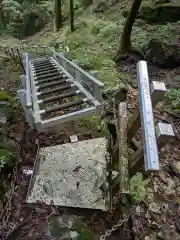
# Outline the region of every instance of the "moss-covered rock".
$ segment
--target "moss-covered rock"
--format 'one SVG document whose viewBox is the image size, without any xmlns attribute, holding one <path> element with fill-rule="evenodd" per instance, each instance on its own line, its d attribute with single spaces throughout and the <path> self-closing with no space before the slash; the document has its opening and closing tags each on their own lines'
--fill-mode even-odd
<svg viewBox="0 0 180 240">
<path fill-rule="evenodd" d="M 102 13 L 106 11 L 108 9 L 114 5 L 118 2 L 118 0 L 104 1 L 106 0 L 101 0 L 99 1 L 95 4 L 93 8 L 93 12 L 96 13 L 102 12 Z"/>
<path fill-rule="evenodd" d="M 144 48 L 147 59 L 148 60 L 154 63 L 160 67 L 166 68 L 170 68 L 172 69 L 177 67 L 180 66 L 180 46 L 176 45 L 173 45 L 161 42 L 157 40 L 151 40 L 145 48 Z"/>
<path fill-rule="evenodd" d="M 180 20 L 180 6 L 173 6 L 166 4 L 162 5 L 161 5 L 154 7 L 148 6 L 142 7 L 137 17 L 138 18 L 144 20 L 148 23 L 152 23 L 165 24 L 168 22 L 176 22 Z"/>
</svg>

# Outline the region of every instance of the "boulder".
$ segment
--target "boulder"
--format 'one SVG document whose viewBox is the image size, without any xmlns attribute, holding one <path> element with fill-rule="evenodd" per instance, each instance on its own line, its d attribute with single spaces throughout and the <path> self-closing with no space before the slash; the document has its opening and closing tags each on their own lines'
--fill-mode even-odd
<svg viewBox="0 0 180 240">
<path fill-rule="evenodd" d="M 175 22 L 180 21 L 180 6 L 165 4 L 161 4 L 163 5 L 155 6 L 145 6 L 141 8 L 137 18 L 141 19 L 147 22 L 148 23 L 152 23 L 165 24 L 168 22 Z"/>
<path fill-rule="evenodd" d="M 98 2 L 94 5 L 94 6 L 92 10 L 94 13 L 102 13 L 109 9 L 109 7 L 111 7 L 115 5 L 117 2 L 118 4 L 118 0 L 102 0 Z"/>
<path fill-rule="evenodd" d="M 179 66 L 180 66 L 180 46 L 168 44 L 157 40 L 151 40 L 148 44 L 144 49 L 144 50 L 146 57 L 147 60 L 155 64 L 160 67 L 164 68 L 168 68 L 173 69 Z"/>
</svg>

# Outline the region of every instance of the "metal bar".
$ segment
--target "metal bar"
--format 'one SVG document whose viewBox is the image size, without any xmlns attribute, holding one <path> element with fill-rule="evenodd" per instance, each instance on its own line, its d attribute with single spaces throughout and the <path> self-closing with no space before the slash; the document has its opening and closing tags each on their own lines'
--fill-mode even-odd
<svg viewBox="0 0 180 240">
<path fill-rule="evenodd" d="M 20 75 L 21 84 L 22 90 L 23 88 L 26 92 L 26 76 L 24 75 Z M 25 104 L 26 102 L 26 97 L 25 99 Z"/>
<path fill-rule="evenodd" d="M 96 112 L 96 108 L 94 107 L 89 107 L 91 108 L 87 108 L 77 111 L 73 112 L 60 116 L 55 117 L 47 120 L 43 120 L 42 123 L 43 127 L 46 128 L 52 127 L 56 125 L 58 125 L 65 122 L 71 121 L 84 116 L 90 115 L 92 113 Z"/>
<path fill-rule="evenodd" d="M 36 72 L 37 73 L 47 70 L 51 70 L 56 68 L 56 67 L 52 65 L 53 66 L 51 66 L 47 68 L 48 67 L 40 69 L 33 68 Z"/>
<path fill-rule="evenodd" d="M 46 62 L 48 63 L 38 64 L 33 64 L 36 69 L 41 68 L 45 68 L 52 65 L 51 62 Z"/>
<path fill-rule="evenodd" d="M 73 91 L 68 93 L 64 93 L 56 96 L 54 96 L 44 99 L 37 101 L 40 103 L 47 103 L 51 102 L 65 98 L 79 95 L 80 93 L 79 89 L 78 91 Z"/>
<path fill-rule="evenodd" d="M 68 77 L 64 74 L 60 74 L 51 78 L 41 78 L 43 79 L 39 78 L 41 79 L 38 78 L 40 77 L 35 75 L 34 77 L 36 81 L 36 83 L 41 84 L 42 83 L 46 83 L 50 82 L 57 81 L 64 79 L 68 79 Z"/>
<path fill-rule="evenodd" d="M 40 65 L 35 65 L 33 62 L 33 66 L 36 70 L 45 69 L 52 67 L 53 65 L 50 61 L 48 64 Z"/>
<path fill-rule="evenodd" d="M 37 131 L 41 130 L 42 125 L 41 124 L 41 117 L 39 112 L 40 110 L 38 102 L 38 99 L 36 93 L 36 89 L 35 82 L 33 74 L 33 71 L 31 63 L 29 63 L 30 72 L 31 86 L 32 92 L 33 110 L 34 121 L 37 129 L 39 130 Z"/>
<path fill-rule="evenodd" d="M 61 79 L 61 81 L 63 77 L 65 80 L 65 76 L 60 76 L 62 75 L 59 76 L 45 79 L 42 79 L 38 80 L 40 79 L 36 76 L 34 77 L 37 83 L 44 83 L 51 82 Z"/>
<path fill-rule="evenodd" d="M 39 80 L 42 79 L 50 77 L 58 76 L 62 76 L 61 75 L 59 72 L 55 72 L 53 73 L 47 74 L 39 76 L 38 77 Z"/>
<path fill-rule="evenodd" d="M 104 86 L 104 84 L 100 81 L 85 71 L 76 64 L 73 62 L 64 57 L 63 55 L 54 51 L 53 49 L 49 48 L 52 52 L 54 56 L 57 56 L 66 63 L 67 63 L 72 67 L 73 67 L 77 70 L 82 74 L 89 78 L 89 81 L 91 81 L 96 84 L 101 88 L 105 87 Z"/>
<path fill-rule="evenodd" d="M 43 95 L 57 92 L 65 90 L 70 89 L 76 86 L 74 85 L 76 84 L 68 84 L 66 85 L 52 89 L 46 90 L 40 92 L 40 95 Z"/>
<path fill-rule="evenodd" d="M 158 150 L 162 150 L 160 149 L 169 141 L 175 137 L 175 135 L 171 124 L 162 123 L 158 123 L 156 127 L 156 133 Z M 135 175 L 138 171 L 140 171 L 143 165 L 144 161 L 144 150 L 142 145 L 137 151 L 132 154 L 130 161 L 131 164 L 130 171 L 131 176 Z"/>
<path fill-rule="evenodd" d="M 55 59 L 51 58 L 52 60 L 64 74 L 69 77 L 69 81 L 70 81 L 76 85 L 77 87 L 86 98 L 88 98 L 91 103 L 97 107 L 95 108 L 101 108 L 102 104 L 93 97 L 79 82 L 64 69 Z"/>
<path fill-rule="evenodd" d="M 40 60 L 35 60 L 33 61 L 34 65 L 40 65 L 46 63 L 44 64 L 49 63 L 50 63 L 50 62 L 49 58 L 45 59 L 41 58 L 41 60 L 39 59 Z"/>
<path fill-rule="evenodd" d="M 171 124 L 163 123 L 161 123 L 159 122 L 156 127 L 156 136 L 158 140 L 158 148 L 159 150 L 169 141 L 174 138 L 175 138 L 175 134 L 173 130 L 173 128 Z"/>
<path fill-rule="evenodd" d="M 26 73 L 26 107 L 30 108 L 31 106 L 32 108 L 31 93 L 31 89 L 30 82 L 29 73 L 30 75 L 29 68 L 28 55 L 26 52 L 25 57 L 26 61 L 25 59 Z"/>
<path fill-rule="evenodd" d="M 151 92 L 151 98 L 153 109 L 156 106 L 158 102 L 163 100 L 166 92 L 166 88 L 164 83 L 163 82 L 153 81 L 150 86 Z M 136 109 L 135 112 L 131 118 L 128 123 L 128 142 L 130 142 L 135 135 L 139 128 L 140 128 L 141 124 L 140 113 L 139 109 Z"/>
<path fill-rule="evenodd" d="M 63 110 L 71 107 L 78 106 L 88 101 L 87 99 L 79 99 L 81 100 L 77 100 L 69 102 L 59 105 L 51 107 L 45 108 L 45 109 L 40 111 L 40 114 L 45 113 L 49 113 L 54 112 L 59 110 Z"/>
<path fill-rule="evenodd" d="M 32 64 L 44 61 L 46 61 L 50 58 L 48 57 L 41 57 L 39 58 L 38 58 L 31 60 L 31 63 L 34 63 Z"/>
<path fill-rule="evenodd" d="M 54 82 L 46 83 L 43 84 L 38 86 L 40 90 L 46 88 L 55 86 L 60 85 L 61 85 L 68 82 L 68 80 L 64 79 L 63 80 Z"/>
<path fill-rule="evenodd" d="M 140 61 L 137 65 L 137 76 L 139 92 L 140 104 L 140 112 L 142 128 L 143 136 L 144 153 L 145 167 L 146 170 L 159 170 L 159 159 L 157 146 L 155 132 L 154 124 L 153 111 L 150 92 L 147 65 L 148 64 L 144 61 Z"/>
<path fill-rule="evenodd" d="M 40 72 L 36 72 L 36 76 L 40 76 L 48 73 L 56 72 L 59 71 L 55 68 L 53 69 L 48 70 L 50 69 L 48 69 L 44 71 Z"/>
<path fill-rule="evenodd" d="M 39 65 L 48 64 L 50 63 L 50 59 L 48 58 L 44 59 L 42 58 L 40 59 L 36 60 L 38 59 L 33 60 L 33 64 L 35 65 Z"/>
</svg>

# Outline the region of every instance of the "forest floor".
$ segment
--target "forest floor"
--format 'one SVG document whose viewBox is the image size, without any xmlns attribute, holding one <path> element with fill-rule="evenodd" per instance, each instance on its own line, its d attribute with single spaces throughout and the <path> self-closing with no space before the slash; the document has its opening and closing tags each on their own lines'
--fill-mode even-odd
<svg viewBox="0 0 180 240">
<path fill-rule="evenodd" d="M 13 143 L 19 154 L 17 164 L 14 169 L 13 182 L 11 185 L 11 197 L 7 197 L 7 202 L 0 202 L 1 218 L 0 239 L 5 239 L 9 240 L 13 239 L 49 239 L 47 228 L 47 223 L 52 216 L 77 215 L 88 224 L 80 223 L 80 229 L 89 233 L 87 239 L 99 239 L 99 234 L 103 233 L 122 218 L 121 202 L 110 212 L 92 211 L 76 211 L 72 209 L 64 208 L 58 208 L 55 206 L 48 206 L 42 203 L 36 204 L 26 204 L 26 196 L 31 175 L 27 175 L 27 170 L 32 170 L 38 148 L 48 146 L 65 143 L 69 142 L 69 136 L 73 134 L 74 129 L 69 125 L 58 132 L 52 131 L 38 135 L 35 131 L 30 130 L 24 120 L 23 116 L 19 116 L 19 119 L 10 126 L 10 136 Z M 160 153 L 161 169 L 159 173 L 149 175 L 149 181 L 145 199 L 139 203 L 135 203 L 136 208 L 132 212 L 129 223 L 113 233 L 114 238 L 108 237 L 105 239 L 132 239 L 131 232 L 135 233 L 139 239 L 156 239 L 156 233 L 159 239 L 180 239 L 179 233 L 180 231 L 180 180 L 179 182 L 180 170 L 179 160 L 180 152 L 180 116 L 161 104 L 156 110 L 155 114 L 158 120 L 167 123 L 172 123 L 176 135 L 175 139 L 166 144 Z M 16 94 L 17 86 L 17 79 L 8 73 L 18 73 L 17 67 L 7 64 L 3 77 L 1 77 L 0 88 L 6 90 L 12 94 Z M 85 125 L 80 122 L 77 130 L 79 134 L 80 140 L 92 138 L 104 135 L 104 134 L 92 128 L 93 124 L 88 121 Z M 128 99 L 127 103 L 132 105 L 134 109 L 138 106 L 138 90 L 129 85 Z M 122 207 L 128 209 L 131 205 Z M 171 236 L 169 238 L 165 235 Z M 123 68 L 123 65 L 119 67 Z"/>
<path fill-rule="evenodd" d="M 108 237 L 105 239 L 133 239 L 131 233 L 134 233 L 138 239 L 144 239 L 148 240 L 159 239 L 171 239 L 176 240 L 180 239 L 180 140 L 180 113 L 174 107 L 179 98 L 180 68 L 172 69 L 161 69 L 154 65 L 148 63 L 149 73 L 151 80 L 159 80 L 165 82 L 169 91 L 164 102 L 158 105 L 155 112 L 155 116 L 159 121 L 172 124 L 176 136 L 173 140 L 165 145 L 160 153 L 161 170 L 157 173 L 148 175 L 149 183 L 146 189 L 146 196 L 143 201 L 137 202 L 129 220 L 120 230 L 114 232 L 114 237 Z M 132 111 L 138 106 L 138 94 L 136 78 L 136 64 L 137 60 L 131 59 L 117 65 L 112 61 L 118 45 L 119 37 L 123 27 L 124 22 L 124 18 L 120 17 L 122 11 L 128 8 L 127 1 L 123 1 L 97 14 L 83 13 L 76 21 L 76 32 L 70 33 L 68 24 L 58 33 L 52 33 L 53 26 L 50 24 L 41 32 L 34 36 L 23 41 L 36 45 L 37 43 L 54 47 L 59 51 L 64 51 L 66 46 L 69 46 L 71 57 L 83 62 L 88 68 L 100 71 L 100 78 L 104 83 L 106 88 L 125 85 L 129 88 L 128 97 L 128 104 L 132 104 Z M 31 239 L 49 239 L 47 228 L 47 221 L 53 216 L 73 215 L 71 214 L 83 216 L 83 212 L 78 213 L 71 209 L 65 208 L 61 209 L 54 206 L 48 206 L 41 204 L 26 204 L 26 198 L 30 177 L 25 170 L 29 169 L 32 170 L 36 156 L 36 152 L 39 147 L 65 143 L 69 141 L 69 137 L 75 130 L 69 125 L 58 132 L 52 131 L 42 134 L 38 134 L 27 126 L 22 115 L 20 115 L 18 120 L 10 126 L 11 142 L 19 153 L 18 162 L 14 170 L 14 177 L 11 191 L 12 197 L 7 198 L 7 202 L 0 202 L 0 240 Z M 141 47 L 147 44 L 150 39 L 155 38 L 167 41 L 171 41 L 173 32 L 174 41 L 177 41 L 179 28 L 178 24 L 174 23 L 169 23 L 162 25 L 149 25 L 138 19 L 135 24 L 132 36 L 132 41 L 135 46 Z M 86 222 L 88 226 L 81 224 L 81 229 L 89 235 L 89 239 L 99 239 L 99 235 L 104 233 L 121 219 L 123 215 L 118 205 L 113 211 L 105 213 L 97 211 L 90 212 L 86 212 Z M 11 95 L 16 96 L 17 85 L 19 87 L 19 69 L 10 62 L 4 63 L 1 64 L 0 89 L 8 91 Z M 99 126 L 101 122 L 100 118 L 93 117 L 77 123 L 78 127 L 76 134 L 79 134 L 81 140 L 105 135 L 95 126 Z M 2 43 L 10 46 L 22 43 L 9 37 L 0 41 Z M 129 211 L 132 205 L 130 206 L 125 206 Z M 142 178 L 139 183 L 143 185 Z M 173 89 L 177 90 L 174 95 Z M 124 207 L 123 202 L 119 203 Z M 139 141 L 140 134 L 137 138 Z"/>
</svg>

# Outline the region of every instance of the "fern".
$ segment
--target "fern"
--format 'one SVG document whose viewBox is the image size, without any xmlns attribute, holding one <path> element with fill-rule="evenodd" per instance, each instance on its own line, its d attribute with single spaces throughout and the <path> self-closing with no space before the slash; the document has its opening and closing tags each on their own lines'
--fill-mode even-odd
<svg viewBox="0 0 180 240">
<path fill-rule="evenodd" d="M 144 176 L 140 173 L 138 173 L 134 176 L 133 176 L 130 182 L 131 189 L 132 195 L 133 200 L 137 203 L 140 202 L 145 199 L 148 193 L 147 187 L 149 183 L 149 179 L 144 180 L 143 177 Z"/>
</svg>

